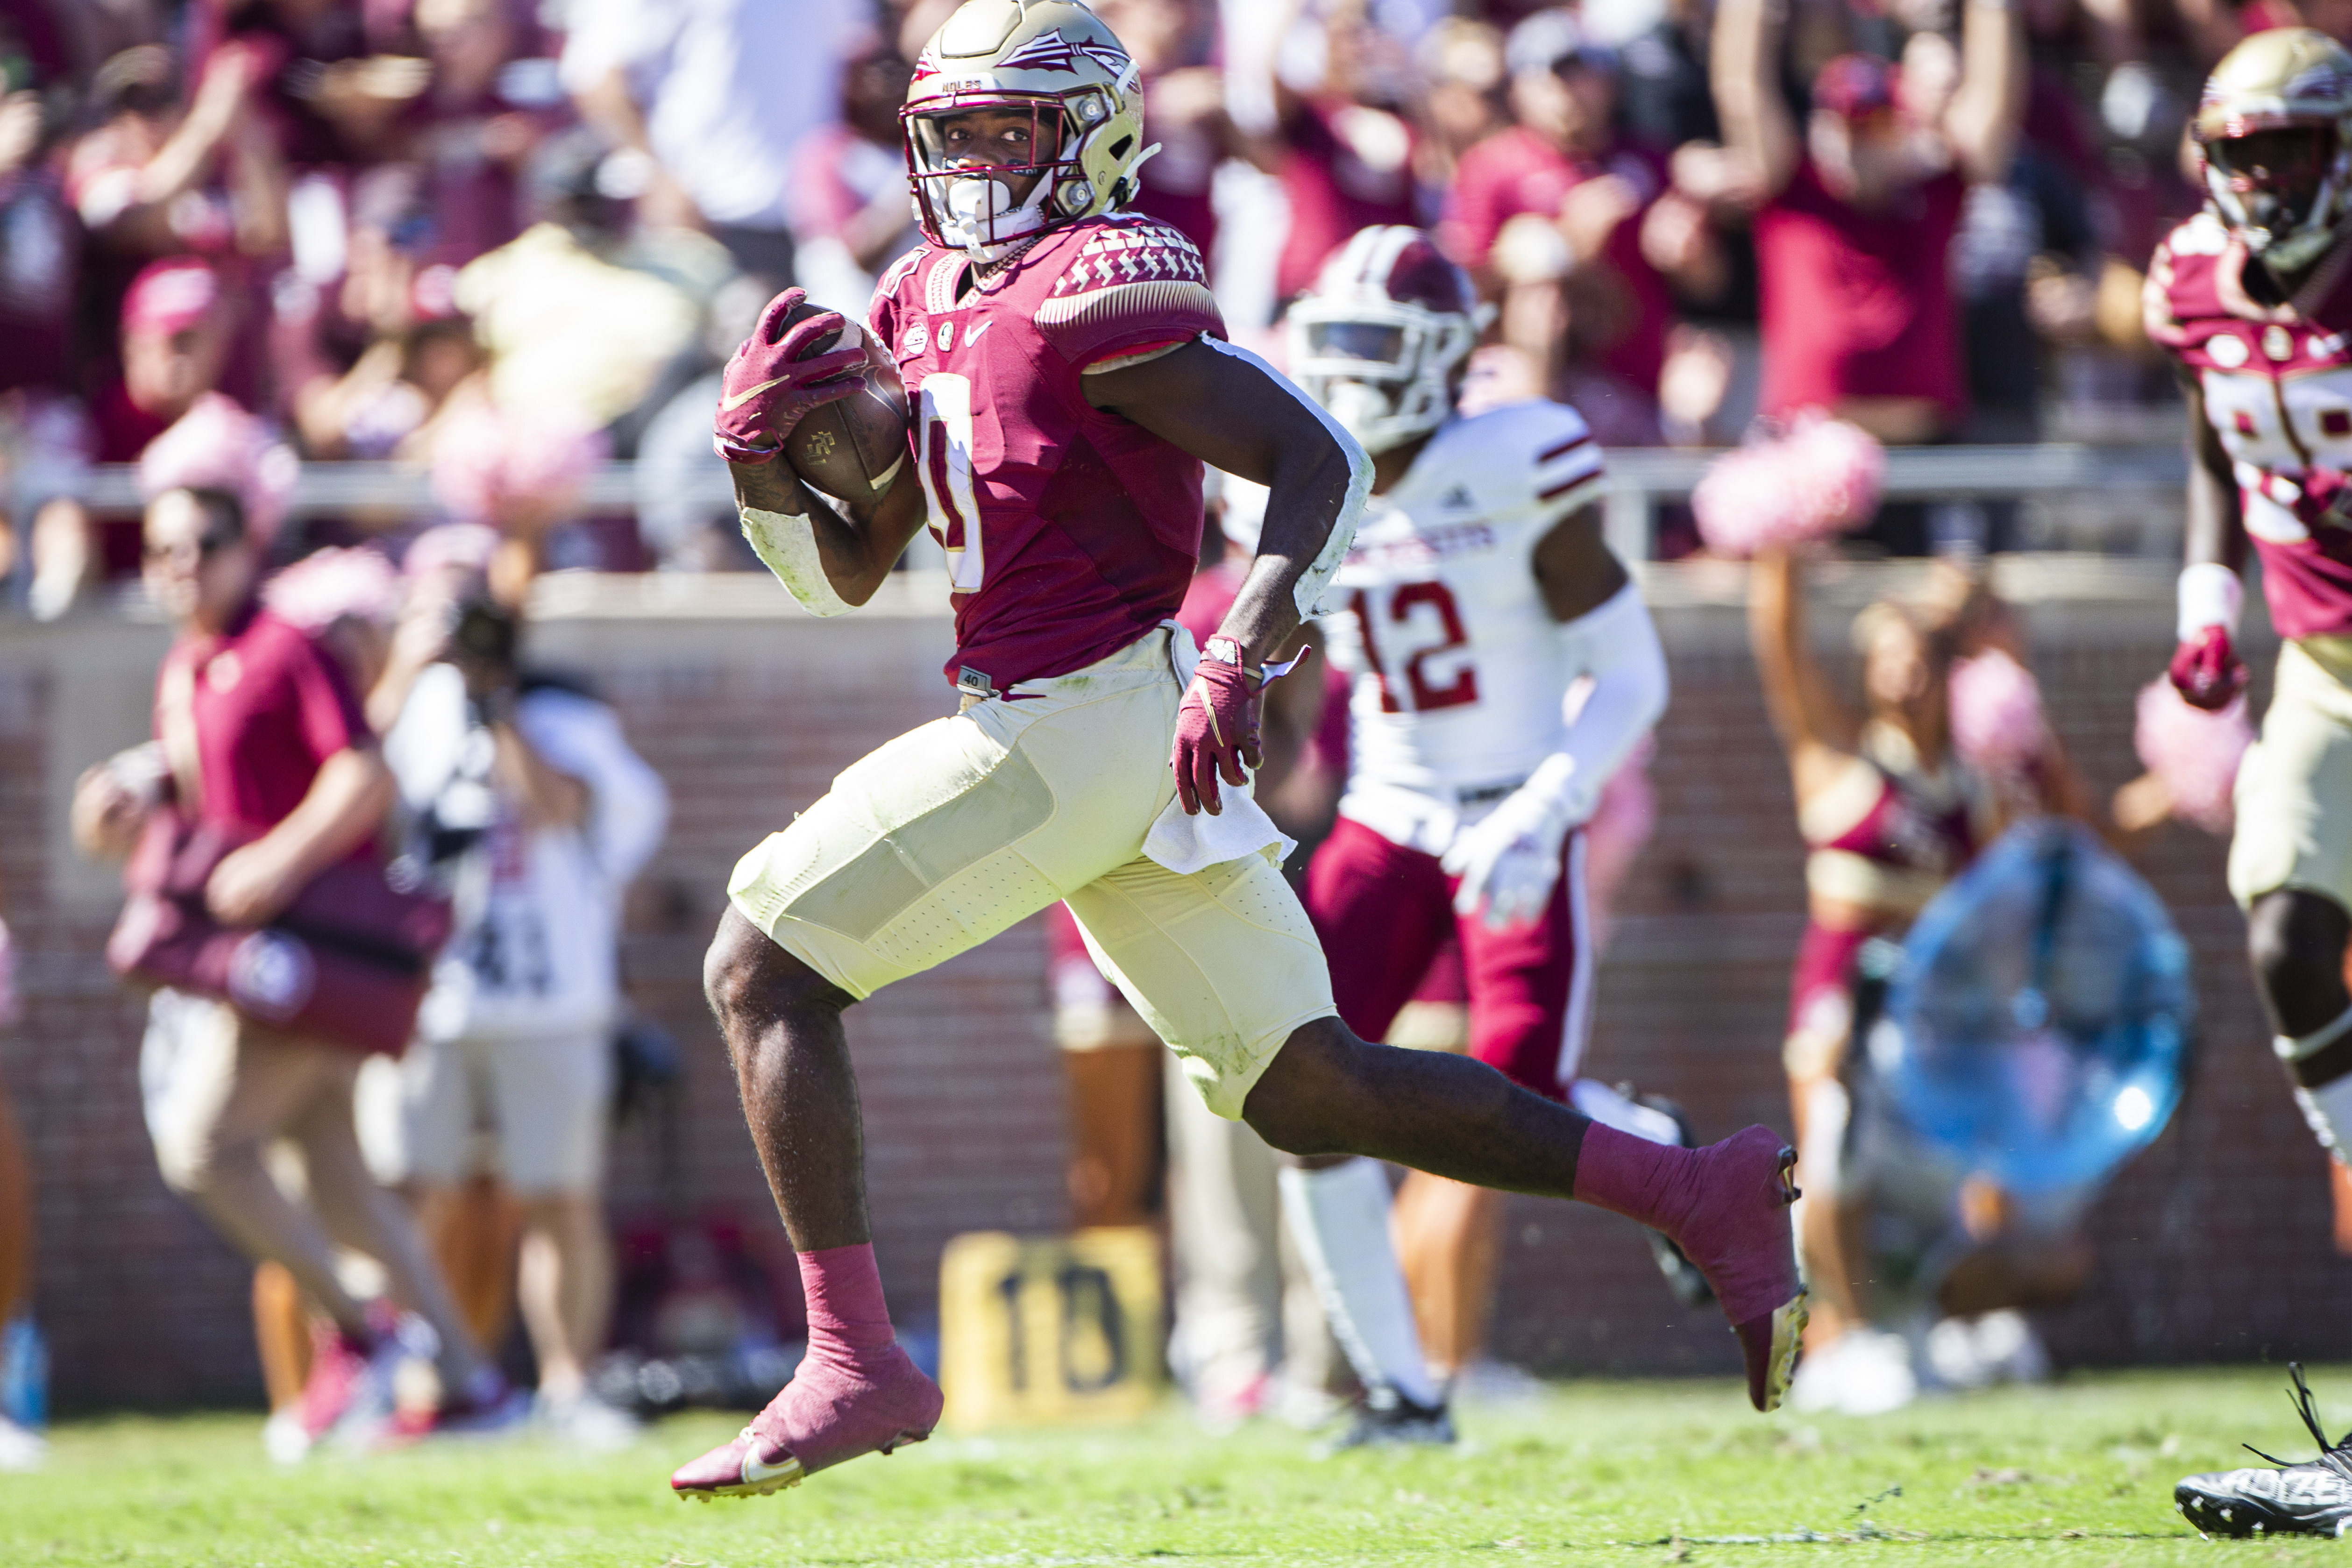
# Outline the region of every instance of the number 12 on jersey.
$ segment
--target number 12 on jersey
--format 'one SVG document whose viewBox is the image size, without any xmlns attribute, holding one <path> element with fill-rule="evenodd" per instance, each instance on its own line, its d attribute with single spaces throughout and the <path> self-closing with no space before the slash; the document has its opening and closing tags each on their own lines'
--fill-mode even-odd
<svg viewBox="0 0 2352 1568">
<path fill-rule="evenodd" d="M 1425 712 L 1477 703 L 1479 692 L 1475 665 L 1465 651 L 1469 641 L 1455 598 L 1443 580 L 1433 580 L 1357 591 L 1348 602 L 1363 643 L 1365 661 L 1379 686 L 1383 712 Z M 1452 664 L 1452 678 L 1442 685 L 1428 662 L 1461 653 Z M 1399 673 L 1406 699 L 1400 699 Z"/>
<path fill-rule="evenodd" d="M 972 483 L 972 384 L 966 376 L 950 372 L 932 372 L 922 379 L 914 400 L 917 421 L 916 442 L 919 477 L 927 498 L 929 524 L 946 553 L 950 589 L 957 592 L 973 592 L 982 586 L 984 565 L 980 513 Z"/>
</svg>

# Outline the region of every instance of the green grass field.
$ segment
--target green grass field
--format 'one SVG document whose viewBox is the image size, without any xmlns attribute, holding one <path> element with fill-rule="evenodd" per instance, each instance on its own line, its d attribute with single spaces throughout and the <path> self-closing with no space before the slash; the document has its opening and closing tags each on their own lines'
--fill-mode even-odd
<svg viewBox="0 0 2352 1568">
<path fill-rule="evenodd" d="M 44 1473 L 0 1479 L 0 1563 L 411 1567 L 445 1564 L 604 1565 L 1170 1563 L 1825 1563 L 2105 1564 L 2331 1560 L 2347 1549 L 2325 1541 L 2201 1543 L 2169 1507 L 2177 1475 L 2238 1463 L 2242 1438 L 2294 1459 L 2312 1452 L 2284 1397 L 2283 1368 L 2080 1377 L 2047 1389 L 1932 1402 L 1877 1421 L 1751 1416 L 1728 1384 L 1626 1383 L 1564 1385 L 1547 1398 L 1468 1411 L 1458 1450 L 1310 1458 L 1307 1438 L 1273 1424 L 1213 1438 L 1174 1408 L 1141 1427 L 938 1438 L 887 1459 L 865 1458 L 772 1499 L 688 1506 L 663 1485 L 669 1465 L 729 1435 L 734 1422 L 681 1417 L 654 1428 L 635 1450 L 586 1460 L 530 1441 L 439 1444 L 364 1461 L 331 1459 L 281 1472 L 261 1457 L 257 1417 L 121 1418 L 65 1425 Z M 2352 1370 L 2321 1370 L 2313 1380 L 2332 1419 L 2352 1419 Z"/>
</svg>

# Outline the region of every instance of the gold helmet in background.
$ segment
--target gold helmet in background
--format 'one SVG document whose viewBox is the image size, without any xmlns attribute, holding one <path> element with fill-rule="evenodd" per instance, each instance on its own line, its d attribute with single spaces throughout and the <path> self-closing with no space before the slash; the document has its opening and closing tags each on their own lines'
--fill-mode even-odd
<svg viewBox="0 0 2352 1568">
<path fill-rule="evenodd" d="M 2352 53 L 2314 28 L 2268 30 L 2246 38 L 2226 54 L 2207 80 L 2191 125 L 2210 203 L 2225 225 L 2276 274 L 2294 274 L 2325 253 L 2352 206 Z"/>
</svg>

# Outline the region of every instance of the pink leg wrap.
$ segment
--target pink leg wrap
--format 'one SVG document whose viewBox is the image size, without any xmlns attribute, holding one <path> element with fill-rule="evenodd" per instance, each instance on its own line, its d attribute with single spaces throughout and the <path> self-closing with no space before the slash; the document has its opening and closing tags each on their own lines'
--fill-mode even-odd
<svg viewBox="0 0 2352 1568">
<path fill-rule="evenodd" d="M 1795 1295 L 1799 1287 L 1780 1155 L 1785 1146 L 1779 1135 L 1759 1125 L 1713 1145 L 1692 1150 L 1654 1144 L 1596 1123 L 1588 1129 L 1579 1154 L 1575 1197 L 1654 1228 L 1675 1240 L 1707 1276 L 1727 1317 L 1736 1324 L 1775 1311 Z"/>
<path fill-rule="evenodd" d="M 896 1343 L 870 1243 L 800 1254 L 799 1262 L 807 1304 L 810 1345 L 792 1381 L 751 1424 L 771 1461 L 788 1451 L 809 1474 L 861 1455 L 927 1437 L 943 1404 L 940 1392 Z"/>
<path fill-rule="evenodd" d="M 1779 1135 L 1759 1125 L 1707 1147 L 1689 1150 L 1649 1143 L 1596 1123 L 1588 1128 L 1579 1154 L 1574 1196 L 1649 1225 L 1673 1239 L 1706 1276 L 1741 1343 L 1751 1400 L 1760 1411 L 1776 1407 L 1785 1388 L 1805 1318 L 1788 1207 L 1794 1196 L 1785 1176 L 1794 1155 Z"/>
</svg>

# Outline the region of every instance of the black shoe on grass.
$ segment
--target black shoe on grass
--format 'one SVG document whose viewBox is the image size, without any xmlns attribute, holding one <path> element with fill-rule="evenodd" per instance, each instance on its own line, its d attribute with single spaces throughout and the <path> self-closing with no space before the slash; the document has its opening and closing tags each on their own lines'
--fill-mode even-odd
<svg viewBox="0 0 2352 1568">
<path fill-rule="evenodd" d="M 1441 1447 L 1452 1445 L 1458 1439 L 1445 1403 L 1423 1406 L 1391 1394 L 1360 1406 L 1348 1430 L 1326 1445 L 1322 1451 L 1327 1454 L 1355 1448 L 1390 1447 Z"/>
<path fill-rule="evenodd" d="M 2300 1364 L 2289 1363 L 2297 1410 L 2322 1451 L 2318 1459 L 2293 1465 L 2246 1446 L 2276 1469 L 2247 1469 L 2188 1477 L 2175 1486 L 2175 1502 L 2181 1514 L 2202 1534 L 2243 1537 L 2265 1533 L 2342 1536 L 2352 1521 L 2352 1435 L 2332 1444 L 2320 1424 Z"/>
</svg>

